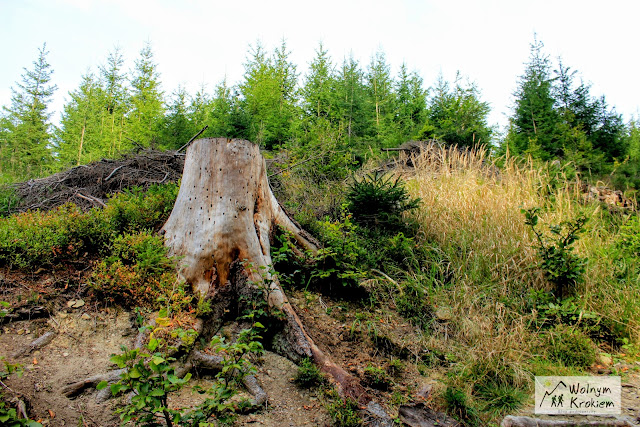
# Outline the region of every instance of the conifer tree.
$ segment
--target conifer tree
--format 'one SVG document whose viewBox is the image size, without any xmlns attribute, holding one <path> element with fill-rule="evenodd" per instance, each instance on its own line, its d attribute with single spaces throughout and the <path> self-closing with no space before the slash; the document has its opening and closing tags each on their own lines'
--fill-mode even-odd
<svg viewBox="0 0 640 427">
<path fill-rule="evenodd" d="M 248 138 L 248 123 L 245 115 L 238 102 L 238 97 L 236 88 L 228 86 L 226 78 L 216 86 L 214 96 L 211 105 L 211 109 L 209 121 L 210 125 L 210 134 L 217 137 L 238 138 Z"/>
<path fill-rule="evenodd" d="M 386 57 L 383 51 L 378 51 L 371 59 L 366 76 L 366 80 L 368 99 L 368 107 L 369 119 L 372 124 L 371 129 L 375 132 L 370 136 L 375 136 L 379 142 L 390 139 L 395 133 L 394 113 L 396 109 L 394 87 L 395 84 L 391 76 L 390 67 L 386 61 Z M 399 141 L 394 141 L 390 143 L 396 143 Z"/>
<path fill-rule="evenodd" d="M 190 139 L 195 133 L 195 127 L 192 123 L 189 116 L 189 96 L 184 87 L 180 86 L 172 93 L 169 103 L 166 107 L 167 112 L 162 121 L 161 128 L 158 139 L 161 147 L 167 149 L 178 149 Z"/>
<path fill-rule="evenodd" d="M 424 123 L 426 111 L 426 92 L 423 88 L 423 79 L 415 72 L 409 73 L 406 64 L 401 65 L 400 71 L 396 85 L 396 107 L 395 120 L 398 126 L 401 139 L 406 140 L 412 139 L 418 137 L 417 132 Z"/>
<path fill-rule="evenodd" d="M 344 59 L 340 72 L 336 80 L 336 93 L 339 97 L 338 106 L 341 125 L 345 130 L 347 142 L 351 144 L 358 141 L 359 137 L 368 133 L 369 125 L 367 119 L 365 107 L 366 101 L 366 87 L 364 83 L 364 74 L 355 58 L 351 55 Z"/>
<path fill-rule="evenodd" d="M 108 154 L 101 135 L 101 123 L 105 108 L 105 93 L 99 82 L 93 74 L 89 73 L 82 77 L 82 81 L 78 89 L 69 93 L 70 98 L 64 107 L 60 127 L 56 132 L 56 150 L 58 155 L 59 167 L 64 168 L 73 165 L 85 164 Z"/>
<path fill-rule="evenodd" d="M 535 38 L 530 47 L 530 57 L 524 73 L 520 78 L 519 84 L 515 94 L 515 107 L 513 117 L 511 118 L 513 134 L 507 139 L 512 143 L 511 151 L 517 154 L 529 153 L 536 157 L 546 160 L 562 155 L 562 148 L 558 137 L 557 128 L 559 120 L 555 106 L 555 99 L 552 92 L 553 80 L 551 74 L 551 64 L 548 56 L 542 51 L 544 44 Z"/>
<path fill-rule="evenodd" d="M 305 77 L 305 81 L 301 91 L 301 100 L 305 116 L 309 118 L 322 119 L 332 121 L 335 117 L 337 113 L 335 106 L 336 102 L 335 97 L 335 93 L 336 83 L 334 74 L 335 70 L 330 58 L 321 42 L 316 51 L 316 56 L 309 65 L 309 72 Z"/>
<path fill-rule="evenodd" d="M 155 136 L 164 115 L 163 100 L 163 94 L 160 88 L 159 74 L 157 70 L 157 66 L 154 62 L 151 45 L 148 41 L 140 52 L 140 56 L 136 61 L 131 80 L 131 94 L 130 98 L 131 110 L 127 118 L 127 129 L 126 133 L 129 138 L 145 146 L 149 145 Z"/>
<path fill-rule="evenodd" d="M 12 88 L 11 106 L 5 108 L 5 114 L 0 135 L 0 151 L 2 155 L 3 169 L 7 168 L 14 175 L 18 177 L 29 177 L 39 175 L 47 171 L 53 161 L 53 157 L 50 148 L 52 134 L 50 120 L 51 114 L 47 111 L 53 94 L 57 87 L 49 83 L 53 72 L 47 58 L 46 42 L 39 50 L 37 59 L 33 63 L 33 69 L 25 69 L 20 82 L 16 84 L 17 88 Z"/>
<path fill-rule="evenodd" d="M 449 145 L 455 145 L 459 147 L 466 147 L 489 146 L 491 142 L 492 130 L 486 121 L 490 110 L 489 104 L 480 100 L 480 93 L 475 84 L 468 82 L 464 85 L 461 77 L 458 73 L 452 88 L 450 83 L 440 76 L 431 91 L 433 95 L 429 98 L 427 113 L 427 120 L 421 131 L 420 139 L 437 138 Z"/>
<path fill-rule="evenodd" d="M 128 91 L 125 85 L 126 81 L 126 76 L 123 71 L 124 59 L 119 47 L 115 47 L 113 51 L 109 53 L 106 64 L 99 67 L 100 73 L 100 83 L 105 92 L 103 108 L 100 117 L 100 133 L 102 141 L 102 150 L 107 152 L 108 156 L 113 156 L 119 151 L 128 148 L 130 145 L 125 138 L 124 134 L 126 125 L 125 120 L 127 114 L 130 108 L 128 102 Z"/>
<path fill-rule="evenodd" d="M 291 135 L 291 123 L 295 116 L 295 91 L 297 83 L 296 65 L 289 61 L 289 52 L 284 41 L 270 58 L 260 43 L 251 48 L 251 57 L 245 65 L 244 80 L 239 86 L 242 97 L 242 108 L 250 120 L 249 131 L 250 139 L 269 149 L 289 139 Z"/>
</svg>

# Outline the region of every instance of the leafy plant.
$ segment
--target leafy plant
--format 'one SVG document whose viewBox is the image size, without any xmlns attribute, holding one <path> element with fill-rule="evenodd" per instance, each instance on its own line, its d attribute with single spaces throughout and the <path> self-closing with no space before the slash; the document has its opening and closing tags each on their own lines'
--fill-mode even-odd
<svg viewBox="0 0 640 427">
<path fill-rule="evenodd" d="M 374 388 L 381 390 L 386 390 L 390 387 L 392 382 L 390 378 L 386 372 L 381 368 L 369 365 L 365 368 L 364 373 L 364 379 L 365 383 Z"/>
<path fill-rule="evenodd" d="M 223 354 L 222 368 L 216 376 L 214 384 L 208 390 L 196 389 L 200 393 L 209 395 L 203 402 L 183 417 L 189 425 L 206 426 L 211 425 L 206 422 L 213 414 L 220 423 L 225 424 L 231 423 L 236 413 L 250 407 L 251 403 L 246 400 L 234 403 L 230 401 L 238 392 L 238 387 L 246 376 L 255 374 L 256 369 L 246 358 L 250 355 L 258 355 L 264 352 L 259 332 L 264 327 L 259 323 L 255 323 L 252 327 L 241 331 L 236 341 L 231 343 L 226 343 L 223 337 L 215 336 L 211 343 L 217 353 Z"/>
<path fill-rule="evenodd" d="M 294 380 L 296 384 L 304 388 L 311 388 L 322 384 L 325 380 L 321 373 L 320 369 L 316 366 L 310 358 L 303 358 L 300 363 L 299 367 Z"/>
<path fill-rule="evenodd" d="M 190 380 L 191 373 L 182 378 L 177 377 L 174 368 L 171 364 L 175 359 L 158 350 L 162 347 L 163 341 L 152 337 L 144 349 L 134 349 L 130 350 L 123 346 L 123 354 L 111 356 L 111 361 L 124 370 L 119 381 L 110 386 L 112 394 L 116 395 L 121 392 L 133 392 L 133 397 L 124 407 L 117 410 L 123 423 L 133 421 L 138 425 L 158 425 L 157 418 L 163 418 L 168 427 L 181 420 L 181 412 L 168 407 L 168 393 L 181 389 Z M 104 381 L 97 385 L 98 389 L 105 388 L 108 384 Z"/>
<path fill-rule="evenodd" d="M 573 294 L 576 289 L 576 285 L 582 282 L 585 270 L 586 260 L 573 252 L 573 243 L 579 238 L 579 234 L 583 232 L 587 219 L 583 214 L 572 220 L 563 222 L 558 225 L 552 225 L 548 227 L 550 234 L 546 234 L 538 228 L 540 208 L 522 209 L 522 212 L 525 216 L 525 224 L 531 228 L 537 240 L 536 248 L 541 261 L 539 265 L 548 281 L 554 285 L 553 293 L 559 300 Z"/>
<path fill-rule="evenodd" d="M 412 199 L 408 193 L 399 177 L 394 180 L 391 176 L 385 176 L 384 172 L 377 171 L 364 176 L 360 181 L 354 178 L 347 191 L 346 197 L 347 203 L 347 210 L 353 215 L 354 221 L 367 227 L 378 228 L 383 228 L 387 230 L 396 230 L 403 227 L 402 213 L 419 208 L 420 199 Z"/>
<path fill-rule="evenodd" d="M 7 402 L 4 394 L 0 391 L 0 425 L 10 427 L 42 427 L 42 424 L 27 418 L 22 418 L 16 409 Z M 0 361 L 2 362 L 2 366 L 0 369 L 0 383 L 2 383 L 3 387 L 11 392 L 11 390 L 6 387 L 2 381 L 12 375 L 22 376 L 23 370 L 21 365 L 17 364 L 12 364 L 0 357 Z"/>
<path fill-rule="evenodd" d="M 363 419 L 359 411 L 359 406 L 357 402 L 350 398 L 342 399 L 334 389 L 326 394 L 330 402 L 325 406 L 332 420 L 334 426 L 339 427 L 356 427 L 364 425 Z"/>
</svg>

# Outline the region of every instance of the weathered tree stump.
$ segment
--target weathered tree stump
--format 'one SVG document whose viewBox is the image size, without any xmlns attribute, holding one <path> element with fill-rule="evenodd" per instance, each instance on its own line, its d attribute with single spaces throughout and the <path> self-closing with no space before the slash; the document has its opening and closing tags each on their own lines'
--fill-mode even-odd
<svg viewBox="0 0 640 427">
<path fill-rule="evenodd" d="M 258 282 L 268 287 L 268 305 L 284 312 L 284 331 L 280 333 L 279 350 L 295 361 L 310 356 L 335 385 L 342 396 L 353 398 L 366 407 L 365 413 L 380 425 L 391 425 L 392 421 L 364 390 L 359 381 L 335 363 L 320 350 L 308 334 L 271 271 L 270 241 L 277 227 L 290 232 L 301 248 L 313 252 L 319 249 L 317 241 L 290 219 L 275 198 L 269 186 L 265 161 L 256 145 L 248 141 L 218 138 L 196 140 L 187 149 L 181 186 L 172 212 L 161 231 L 172 255 L 180 259 L 179 275 L 192 287 L 193 291 L 211 302 L 212 311 L 195 322 L 194 330 L 206 338 L 218 331 L 227 308 L 238 303 L 232 299 L 242 296 L 254 296 Z M 208 354 L 191 347 L 176 371 L 176 375 L 183 375 L 193 368 L 221 369 L 221 356 Z M 101 381 L 114 382 L 118 380 L 121 371 L 114 371 L 70 384 L 61 390 L 66 396 L 73 397 Z M 244 383 L 249 392 L 254 395 L 253 405 L 262 405 L 267 398 L 254 377 L 246 376 Z M 148 333 L 141 332 L 136 339 L 135 348 L 142 348 L 148 339 Z M 105 393 L 97 395 L 99 400 L 109 396 Z"/>
<path fill-rule="evenodd" d="M 257 145 L 245 140 L 219 138 L 196 140 L 187 150 L 181 186 L 172 213 L 161 231 L 172 254 L 181 258 L 180 274 L 200 295 L 214 299 L 232 285 L 239 294 L 249 293 L 245 288 L 253 283 L 266 280 L 270 287 L 268 304 L 283 311 L 286 316 L 285 336 L 288 342 L 289 358 L 311 357 L 336 382 L 341 394 L 367 402 L 368 398 L 357 380 L 330 360 L 316 345 L 309 335 L 281 289 L 276 277 L 271 277 L 270 240 L 277 226 L 290 233 L 302 248 L 314 252 L 320 248 L 318 242 L 289 218 L 277 201 L 269 186 L 266 165 Z"/>
</svg>

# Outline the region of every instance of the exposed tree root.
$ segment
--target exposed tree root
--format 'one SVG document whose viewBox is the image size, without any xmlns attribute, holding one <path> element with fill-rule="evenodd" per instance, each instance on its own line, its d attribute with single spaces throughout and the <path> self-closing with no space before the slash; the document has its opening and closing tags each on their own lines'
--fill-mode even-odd
<svg viewBox="0 0 640 427">
<path fill-rule="evenodd" d="M 33 351 L 40 349 L 52 342 L 57 335 L 57 331 L 49 331 L 44 334 L 30 343 L 30 344 L 15 352 L 15 353 L 11 356 L 15 358 L 27 355 Z"/>
</svg>

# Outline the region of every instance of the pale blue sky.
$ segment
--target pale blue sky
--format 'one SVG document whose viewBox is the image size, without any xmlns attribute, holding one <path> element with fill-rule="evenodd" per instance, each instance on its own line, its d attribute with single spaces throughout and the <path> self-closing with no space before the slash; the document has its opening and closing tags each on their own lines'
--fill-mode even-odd
<svg viewBox="0 0 640 427">
<path fill-rule="evenodd" d="M 77 87 L 83 74 L 89 69 L 96 71 L 114 45 L 121 46 L 129 69 L 146 39 L 152 42 L 164 90 L 169 93 L 182 83 L 193 93 L 204 82 L 210 90 L 226 76 L 231 84 L 240 80 L 249 45 L 259 40 L 270 50 L 285 38 L 299 71 L 303 73 L 321 40 L 337 64 L 352 51 L 364 68 L 376 50 L 383 49 L 395 74 L 403 61 L 422 76 L 427 87 L 432 84 L 440 72 L 448 79 L 453 79 L 457 70 L 475 82 L 492 108 L 491 123 L 506 124 L 518 76 L 522 74 L 535 31 L 553 59 L 562 56 L 564 63 L 579 71 L 585 80 L 593 83 L 592 95 L 606 95 L 608 102 L 628 119 L 639 113 L 640 80 L 638 76 L 640 32 L 640 0 L 440 0 L 365 0 L 327 0 L 320 2 L 285 0 L 259 1 L 142 0 L 0 0 L 0 105 L 9 105 L 12 86 L 19 80 L 23 67 L 30 67 L 44 41 L 50 53 L 48 59 L 54 70 L 53 81 L 58 87 L 53 108 L 56 123 L 69 91 Z"/>
</svg>

